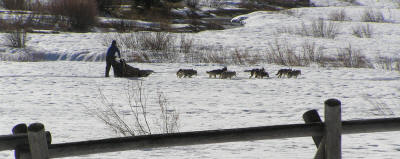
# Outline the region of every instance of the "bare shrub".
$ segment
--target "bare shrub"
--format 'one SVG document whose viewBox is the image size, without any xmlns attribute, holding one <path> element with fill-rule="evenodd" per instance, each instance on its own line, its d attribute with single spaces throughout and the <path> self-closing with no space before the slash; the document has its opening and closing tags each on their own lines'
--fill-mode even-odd
<svg viewBox="0 0 400 159">
<path fill-rule="evenodd" d="M 235 49 L 233 53 L 232 60 L 235 65 L 244 65 L 249 55 L 248 52 L 240 53 L 242 52 L 238 50 L 240 49 Z"/>
<path fill-rule="evenodd" d="M 8 46 L 16 48 L 25 48 L 25 46 L 27 39 L 27 34 L 25 30 L 15 30 L 5 34 L 5 36 L 6 42 Z"/>
<path fill-rule="evenodd" d="M 336 21 L 344 21 L 348 18 L 347 17 L 346 13 L 344 9 L 340 9 L 342 10 L 338 10 L 330 12 L 329 16 L 329 20 Z"/>
<path fill-rule="evenodd" d="M 303 59 L 304 60 L 303 64 L 305 65 L 309 65 L 312 63 L 317 63 L 323 66 L 325 65 L 325 61 L 322 59 L 324 59 L 322 49 L 323 49 L 321 46 L 317 48 L 315 42 L 312 43 L 308 41 L 304 41 L 302 45 Z"/>
<path fill-rule="evenodd" d="M 363 14 L 361 18 L 361 21 L 366 22 L 378 22 L 382 23 L 383 22 L 387 22 L 384 17 L 382 12 L 370 9 L 366 9 Z"/>
<path fill-rule="evenodd" d="M 311 35 L 315 37 L 321 37 L 334 39 L 338 34 L 339 32 L 339 27 L 337 23 L 331 22 L 326 22 L 325 20 L 321 19 L 318 20 L 313 22 L 311 28 Z M 305 29 L 303 25 L 303 30 L 307 29 L 306 28 Z"/>
<path fill-rule="evenodd" d="M 283 27 L 276 30 L 278 34 L 282 33 L 295 34 L 303 36 L 311 36 L 316 37 L 329 38 L 333 39 L 338 35 L 340 30 L 340 26 L 338 23 L 326 21 L 325 20 L 320 18 L 317 21 L 313 21 L 311 25 L 307 25 L 303 22 L 302 22 L 300 27 Z"/>
<path fill-rule="evenodd" d="M 260 53 L 250 52 L 250 50 L 237 48 L 231 49 L 230 47 L 229 49 L 217 46 L 210 45 L 208 46 L 199 46 L 194 49 L 193 50 L 188 56 L 191 56 L 190 61 L 190 62 L 203 63 L 212 63 L 225 64 L 246 65 L 248 64 L 252 65 L 265 61 L 263 57 L 265 56 Z"/>
<path fill-rule="evenodd" d="M 208 63 L 212 63 L 225 64 L 229 62 L 228 59 L 228 53 L 221 47 L 216 46 L 212 45 L 198 45 L 191 54 L 190 56 L 192 56 L 192 61 L 190 62 Z"/>
<path fill-rule="evenodd" d="M 377 63 L 380 68 L 385 70 L 394 71 L 400 71 L 400 58 L 387 57 L 381 56 L 377 58 Z"/>
<path fill-rule="evenodd" d="M 373 33 L 373 28 L 368 24 L 364 24 L 366 25 L 359 25 L 355 27 L 353 27 L 353 35 L 360 38 L 371 38 Z"/>
<path fill-rule="evenodd" d="M 21 49 L 16 49 L 16 52 L 14 52 L 11 54 L 0 54 L 0 60 L 3 61 L 11 61 L 26 62 L 30 62 L 45 61 L 46 59 L 46 54 L 43 52 L 36 51 L 29 48 L 23 48 Z"/>
<path fill-rule="evenodd" d="M 122 135 L 128 136 L 146 135 L 164 133 L 173 133 L 179 131 L 179 114 L 176 110 L 171 108 L 165 95 L 161 92 L 159 92 L 156 98 L 155 104 L 159 106 L 159 108 L 150 108 L 148 104 L 148 98 L 147 93 L 142 82 L 137 82 L 135 87 L 131 82 L 126 88 L 127 105 L 123 106 L 118 106 L 114 103 L 110 102 L 100 89 L 100 99 L 102 104 L 99 108 L 91 109 L 87 108 L 91 114 L 95 116 L 115 132 Z M 159 110 L 155 112 L 150 112 L 154 110 Z"/>
<path fill-rule="evenodd" d="M 170 49 L 173 45 L 174 40 L 175 40 L 173 36 L 170 34 L 165 32 L 161 32 L 149 33 L 146 32 L 146 33 L 141 34 L 140 38 L 142 42 L 142 48 L 145 49 L 153 50 L 157 51 L 166 50 Z"/>
<path fill-rule="evenodd" d="M 193 46 L 194 40 L 193 38 L 187 38 L 187 35 L 183 34 L 181 34 L 180 39 L 180 47 L 179 45 L 180 52 L 187 54 L 188 53 L 192 50 Z"/>
<path fill-rule="evenodd" d="M 206 63 L 211 63 L 224 64 L 228 63 L 226 61 L 226 56 L 219 54 L 206 54 L 204 57 L 203 61 Z"/>
<path fill-rule="evenodd" d="M 21 16 L 14 16 L 14 17 L 10 19 L 9 23 L 5 23 L 4 26 L 3 26 L 7 33 L 3 35 L 6 41 L 6 45 L 16 48 L 25 48 L 25 45 L 28 39 L 27 38 L 27 31 L 24 29 L 26 28 L 25 19 Z"/>
<path fill-rule="evenodd" d="M 205 63 L 213 63 L 224 64 L 228 63 L 227 60 L 227 55 L 223 53 L 223 50 L 214 50 L 210 52 L 205 52 L 205 55 L 201 57 L 203 57 L 202 61 Z"/>
<path fill-rule="evenodd" d="M 372 68 L 372 66 L 369 60 L 363 55 L 362 54 L 360 50 L 352 48 L 352 47 L 349 43 L 349 46 L 345 48 L 339 49 L 338 48 L 337 61 L 340 62 L 343 67 L 362 68 Z"/>
<path fill-rule="evenodd" d="M 102 43 L 104 46 L 108 46 L 112 40 L 117 40 L 118 44 L 121 46 L 121 50 L 126 50 L 127 56 L 134 57 L 141 60 L 147 59 L 154 62 L 171 62 L 175 61 L 178 57 L 179 53 L 175 48 L 176 37 L 169 33 L 163 32 L 135 32 L 137 33 L 123 34 L 108 34 L 103 37 Z M 138 58 L 142 56 L 144 58 Z"/>
<path fill-rule="evenodd" d="M 102 45 L 104 46 L 108 46 L 110 45 L 112 40 L 115 40 L 119 43 L 117 43 L 121 48 L 126 49 L 141 49 L 141 45 L 140 40 L 137 35 L 141 33 L 131 33 L 127 34 L 115 33 L 112 33 L 108 34 L 104 34 L 104 36 L 102 36 Z"/>
<path fill-rule="evenodd" d="M 268 44 L 267 55 L 267 60 L 271 63 L 288 66 L 301 66 L 301 59 L 299 55 L 296 55 L 295 51 L 295 47 L 292 46 L 291 47 L 289 43 L 285 41 L 282 43 L 278 42 L 278 41 L 276 38 L 275 41 L 273 43 L 269 42 Z"/>
<path fill-rule="evenodd" d="M 164 32 L 160 32 L 150 33 L 146 32 L 142 34 L 141 33 L 139 38 L 141 43 L 141 48 L 146 50 L 150 50 L 152 53 L 153 58 L 154 58 L 160 61 L 164 61 L 164 62 L 176 60 L 177 56 L 178 56 L 176 52 L 171 49 L 174 49 L 175 37 L 168 33 Z"/>
<path fill-rule="evenodd" d="M 97 23 L 97 5 L 95 0 L 56 0 L 58 1 L 53 1 L 49 2 L 50 10 L 50 12 L 54 15 L 58 15 L 60 20 L 66 22 L 71 28 L 71 29 L 79 31 L 87 31 L 93 26 Z"/>
<path fill-rule="evenodd" d="M 110 36 L 106 36 L 104 37 L 105 41 L 110 41 L 108 40 L 113 39 L 119 41 L 122 46 L 126 48 L 135 49 L 151 50 L 156 51 L 167 51 L 173 47 L 175 40 L 175 36 L 174 38 L 171 34 L 164 32 L 135 32 L 137 33 L 123 34 L 111 34 Z M 108 46 L 110 44 L 104 43 Z"/>
<path fill-rule="evenodd" d="M 252 65 L 254 65 L 260 63 L 265 60 L 266 59 L 264 59 L 262 54 L 255 54 L 251 56 L 248 56 L 247 63 L 247 64 Z"/>
<path fill-rule="evenodd" d="M 161 113 L 160 114 L 160 118 L 158 124 L 159 122 L 160 131 L 166 133 L 171 133 L 178 132 L 179 130 L 179 114 L 175 109 L 171 109 L 168 105 L 168 101 L 164 93 L 162 92 L 158 92 L 158 104 L 160 108 Z"/>
<path fill-rule="evenodd" d="M 187 38 L 187 35 L 185 34 L 181 34 L 180 37 L 179 48 L 179 52 L 183 54 L 186 62 L 190 62 L 189 61 L 193 62 L 195 59 L 193 51 L 194 39 L 192 38 Z"/>
</svg>

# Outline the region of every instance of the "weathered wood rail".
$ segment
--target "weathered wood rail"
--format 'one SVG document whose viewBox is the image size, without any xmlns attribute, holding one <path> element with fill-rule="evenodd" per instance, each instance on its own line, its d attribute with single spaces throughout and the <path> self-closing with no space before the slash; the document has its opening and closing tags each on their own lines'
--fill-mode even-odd
<svg viewBox="0 0 400 159">
<path fill-rule="evenodd" d="M 50 133 L 44 131 L 44 126 L 38 123 L 32 124 L 28 127 L 24 124 L 19 124 L 13 128 L 13 135 L 6 135 L 0 136 L 0 151 L 9 150 L 15 150 L 15 155 L 17 159 L 42 159 L 84 155 L 100 153 L 163 147 L 220 143 L 258 140 L 279 139 L 284 138 L 307 137 L 311 136 L 316 144 L 317 150 L 316 154 L 314 158 L 340 159 L 342 154 L 341 151 L 341 134 L 369 133 L 376 132 L 400 131 L 400 118 L 390 118 L 361 120 L 341 121 L 341 102 L 335 99 L 330 99 L 325 102 L 325 122 L 323 123 L 317 111 L 311 110 L 303 114 L 304 124 L 295 124 L 229 129 L 201 131 L 188 132 L 165 134 L 138 136 L 114 138 L 67 143 L 51 144 L 51 137 Z"/>
</svg>

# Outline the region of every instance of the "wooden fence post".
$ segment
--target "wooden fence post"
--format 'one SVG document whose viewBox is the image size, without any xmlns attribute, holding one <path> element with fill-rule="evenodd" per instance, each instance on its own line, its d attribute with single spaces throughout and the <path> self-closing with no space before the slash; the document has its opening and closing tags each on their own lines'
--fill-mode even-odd
<svg viewBox="0 0 400 159">
<path fill-rule="evenodd" d="M 339 100 L 335 99 L 329 99 L 325 101 L 325 133 L 324 137 L 326 142 L 325 147 L 325 155 L 327 159 L 340 159 L 342 158 L 341 151 L 341 137 L 342 131 L 341 110 L 341 103 Z"/>
<path fill-rule="evenodd" d="M 314 159 L 323 159 L 325 158 L 324 154 L 325 156 L 324 146 L 325 148 L 325 141 L 323 138 L 323 136 L 312 136 L 314 142 L 317 148 L 317 152 L 315 156 L 314 155 Z M 303 120 L 304 120 L 306 124 L 315 123 L 322 123 L 322 121 L 319 114 L 318 114 L 317 110 L 313 109 L 314 110 L 310 110 L 303 114 Z"/>
<path fill-rule="evenodd" d="M 320 144 L 318 148 L 315 157 L 314 155 L 314 159 L 325 159 L 327 158 L 325 150 L 326 142 L 326 140 L 325 135 L 321 140 Z"/>
<path fill-rule="evenodd" d="M 31 158 L 29 153 L 29 149 L 23 145 L 17 145 L 17 146 L 14 151 L 14 153 L 15 159 L 29 159 Z M 28 127 L 27 126 L 25 123 L 20 123 L 22 124 L 17 124 L 17 125 L 13 127 L 12 132 L 14 135 L 19 134 L 26 134 L 27 132 Z"/>
<path fill-rule="evenodd" d="M 322 123 L 322 121 L 317 111 L 318 110 L 312 109 L 314 110 L 310 110 L 303 114 L 303 120 L 304 120 L 306 124 L 315 123 Z M 322 139 L 322 136 L 312 136 L 312 137 L 317 148 L 318 148 Z"/>
<path fill-rule="evenodd" d="M 46 133 L 44 130 L 44 125 L 40 123 L 34 123 L 28 126 L 28 134 L 29 146 L 32 158 L 33 159 L 48 159 L 49 157 L 48 150 L 48 146 L 46 137 Z"/>
</svg>

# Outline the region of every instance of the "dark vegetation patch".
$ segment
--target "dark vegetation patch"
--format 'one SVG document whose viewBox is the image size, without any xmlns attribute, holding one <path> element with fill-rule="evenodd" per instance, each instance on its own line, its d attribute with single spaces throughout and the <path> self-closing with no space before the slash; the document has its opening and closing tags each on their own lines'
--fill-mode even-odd
<svg viewBox="0 0 400 159">
<path fill-rule="evenodd" d="M 93 28 L 98 28 L 102 31 L 112 31 L 125 32 L 146 30 L 147 31 L 191 32 L 196 32 L 206 30 L 223 29 L 231 27 L 230 20 L 233 16 L 244 14 L 259 10 L 278 10 L 295 7 L 310 6 L 309 1 L 299 1 L 287 0 L 283 1 L 273 0 L 243 0 L 239 3 L 235 4 L 229 4 L 221 0 L 208 0 L 201 4 L 199 0 L 114 0 L 63 0 L 51 1 L 44 3 L 38 0 L 0 0 L 0 5 L 9 10 L 7 15 L 17 15 L 24 19 L 24 30 L 30 30 L 45 29 L 61 31 L 86 32 L 93 31 Z M 13 22 L 6 22 L 1 16 L 0 29 L 4 31 L 8 29 Z M 137 22 L 139 20 L 151 23 L 150 28 L 148 24 L 145 26 Z M 105 17 L 114 20 L 108 21 L 102 21 L 97 17 Z M 209 7 L 214 9 L 206 11 L 201 10 L 202 7 Z M 187 24 L 183 27 L 174 27 L 173 24 Z M 224 9 L 225 6 L 233 6 L 238 9 Z"/>
</svg>

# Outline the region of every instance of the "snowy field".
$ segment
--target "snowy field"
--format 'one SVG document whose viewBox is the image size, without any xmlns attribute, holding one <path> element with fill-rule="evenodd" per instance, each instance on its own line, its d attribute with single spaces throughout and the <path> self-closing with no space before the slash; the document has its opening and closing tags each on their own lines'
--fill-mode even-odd
<svg viewBox="0 0 400 159">
<path fill-rule="evenodd" d="M 311 109 L 317 109 L 323 116 L 323 103 L 326 99 L 333 98 L 341 99 L 343 106 L 343 120 L 372 118 L 393 117 L 400 112 L 400 75 L 396 72 L 388 72 L 371 69 L 332 69 L 312 67 L 308 68 L 300 68 L 303 74 L 297 79 L 277 78 L 273 75 L 267 79 L 248 79 L 248 73 L 242 71 L 249 68 L 233 66 L 228 69 L 238 71 L 238 77 L 231 80 L 209 79 L 205 71 L 221 67 L 210 65 L 157 64 L 130 64 L 141 68 L 152 69 L 157 72 L 144 79 L 108 78 L 103 77 L 104 63 L 94 62 L 47 62 L 29 63 L 1 62 L 0 80 L 1 85 L 1 121 L 7 121 L 2 123 L 0 134 L 8 134 L 13 126 L 19 123 L 42 122 L 52 134 L 54 143 L 58 143 L 112 137 L 117 136 L 102 123 L 94 117 L 89 115 L 85 107 L 96 107 L 99 103 L 99 88 L 114 102 L 124 104 L 124 94 L 120 92 L 131 82 L 142 81 L 148 93 L 149 99 L 155 99 L 157 90 L 165 93 L 171 105 L 180 112 L 181 131 L 205 130 L 285 124 L 302 123 L 302 114 Z M 244 142 L 182 147 L 114 153 L 87 156 L 83 158 L 119 158 L 123 156 L 134 156 L 140 158 L 260 158 L 260 156 L 275 158 L 311 158 L 316 150 L 311 138 L 306 138 Z M 396 139 L 400 137 L 397 132 L 349 135 L 343 136 L 343 158 L 392 158 L 399 155 L 400 142 Z M 193 68 L 199 71 L 199 76 L 192 78 L 178 79 L 175 74 L 177 68 Z M 269 73 L 273 74 L 281 67 L 272 65 L 264 65 Z M 380 110 L 368 101 L 388 104 Z M 1 158 L 12 158 L 11 153 L 1 152 Z M 150 102 L 150 110 L 158 109 L 154 102 Z"/>
<path fill-rule="evenodd" d="M 28 50 L 12 49 L 0 44 L 0 122 L 0 134 L 10 134 L 13 126 L 20 123 L 42 122 L 52 134 L 53 143 L 59 143 L 108 138 L 118 136 L 86 110 L 100 105 L 100 90 L 115 104 L 126 105 L 123 90 L 130 84 L 141 81 L 148 92 L 150 111 L 155 111 L 158 107 L 154 102 L 158 91 L 163 91 L 171 105 L 180 112 L 180 132 L 191 131 L 302 123 L 302 114 L 311 109 L 317 109 L 323 118 L 323 102 L 330 98 L 336 98 L 342 101 L 342 120 L 400 117 L 400 72 L 377 69 L 326 68 L 313 65 L 309 67 L 293 67 L 302 71 L 302 75 L 298 79 L 276 78 L 275 73 L 284 66 L 265 64 L 254 66 L 242 66 L 228 65 L 228 69 L 239 73 L 233 80 L 210 79 L 205 71 L 223 67 L 216 64 L 194 64 L 174 63 L 146 64 L 128 63 L 132 66 L 144 69 L 153 69 L 155 73 L 145 78 L 136 79 L 104 77 L 105 62 L 97 62 L 104 57 L 107 46 L 102 45 L 102 33 L 62 33 L 58 34 L 29 34 Z M 298 48 L 306 39 L 325 47 L 326 53 L 334 53 L 339 48 L 347 47 L 349 43 L 372 60 L 380 56 L 400 58 L 400 8 L 393 0 L 359 0 L 357 6 L 337 1 L 315 1 L 317 5 L 326 7 L 292 9 L 292 15 L 267 12 L 255 12 L 240 17 L 247 17 L 243 27 L 219 31 L 206 31 L 190 35 L 197 41 L 205 44 L 262 51 L 266 50 L 268 42 L 272 42 L 276 39 L 285 39 Z M 242 142 L 140 150 L 110 153 L 73 157 L 69 158 L 111 159 L 122 158 L 191 158 L 241 158 L 312 158 L 317 150 L 309 137 L 289 139 Z M 400 157 L 400 134 L 396 132 L 383 133 L 343 135 L 343 158 L 360 158 L 392 159 Z M 319 18 L 327 18 L 329 12 L 344 9 L 351 20 L 341 22 L 341 31 L 335 39 L 316 38 L 276 33 L 277 28 L 300 26 L 302 22 L 308 24 Z M 375 29 L 372 38 L 358 38 L 352 35 L 352 27 L 361 24 L 360 18 L 366 8 L 382 11 L 384 17 L 391 23 L 368 23 Z M 48 60 L 43 62 L 11 62 L 27 52 L 37 52 L 45 54 Z M 264 79 L 248 79 L 249 74 L 243 71 L 257 67 L 264 67 L 271 77 Z M 178 79 L 175 73 L 180 68 L 192 68 L 198 70 L 198 77 Z M 12 159 L 13 151 L 1 151 L 0 158 Z"/>
</svg>

